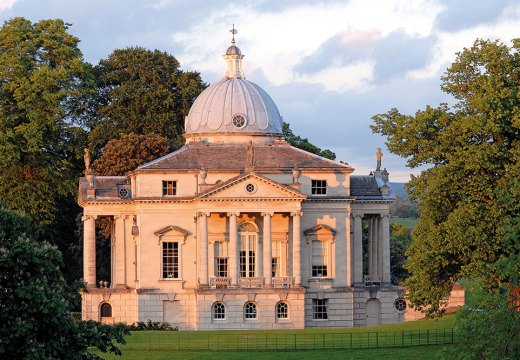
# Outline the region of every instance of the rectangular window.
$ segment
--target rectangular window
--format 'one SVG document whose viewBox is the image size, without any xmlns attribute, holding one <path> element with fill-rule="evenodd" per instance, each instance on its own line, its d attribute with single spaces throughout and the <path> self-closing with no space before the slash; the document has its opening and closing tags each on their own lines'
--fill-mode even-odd
<svg viewBox="0 0 520 360">
<path fill-rule="evenodd" d="M 177 194 L 177 186 L 176 181 L 169 181 L 171 180 L 165 181 L 163 179 L 162 183 L 163 189 L 162 187 L 162 192 L 163 196 L 172 196 Z"/>
<path fill-rule="evenodd" d="M 228 249 L 227 242 L 222 242 L 216 241 L 214 247 L 215 245 L 214 252 L 215 276 L 220 277 L 228 277 Z"/>
<path fill-rule="evenodd" d="M 326 248 L 327 244 L 325 242 L 318 240 L 312 240 L 312 277 L 328 277 L 327 266 L 328 258 Z"/>
<path fill-rule="evenodd" d="M 311 180 L 311 194 L 314 195 L 326 195 L 327 185 L 327 181 L 325 180 Z"/>
<path fill-rule="evenodd" d="M 313 319 L 314 320 L 327 320 L 328 318 L 328 299 L 312 299 Z"/>
<path fill-rule="evenodd" d="M 255 268 L 256 246 L 256 235 L 245 234 L 241 235 L 240 244 L 240 277 L 255 277 Z"/>
<path fill-rule="evenodd" d="M 179 242 L 162 242 L 162 277 L 165 279 L 179 279 Z"/>
<path fill-rule="evenodd" d="M 277 241 L 272 243 L 272 277 L 280 277 L 281 275 L 281 242 Z"/>
</svg>

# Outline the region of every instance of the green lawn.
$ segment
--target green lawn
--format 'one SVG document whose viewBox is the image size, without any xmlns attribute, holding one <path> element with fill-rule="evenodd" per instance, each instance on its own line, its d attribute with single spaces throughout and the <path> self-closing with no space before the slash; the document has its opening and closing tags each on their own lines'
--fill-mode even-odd
<svg viewBox="0 0 520 360">
<path fill-rule="evenodd" d="M 416 321 L 397 325 L 386 325 L 368 328 L 330 329 L 279 330 L 265 331 L 226 331 L 174 332 L 144 331 L 134 332 L 127 339 L 127 345 L 123 347 L 123 358 L 102 354 L 105 359 L 145 359 L 150 360 L 175 358 L 181 359 L 242 359 L 249 356 L 255 359 L 278 359 L 283 356 L 284 360 L 295 359 L 299 360 L 324 358 L 341 359 L 435 359 L 436 355 L 445 345 L 429 345 L 405 347 L 391 347 L 395 344 L 399 345 L 403 340 L 405 345 L 417 343 L 426 344 L 425 332 L 442 334 L 445 328 L 451 328 L 454 323 L 454 315 L 447 315 L 441 319 Z M 242 351 L 185 351 L 171 350 L 180 346 L 182 348 L 209 349 L 242 349 Z M 353 348 L 370 346 L 374 348 L 337 350 L 331 349 L 345 346 L 349 341 L 353 341 Z M 268 343 L 268 347 L 273 350 L 274 340 L 278 349 L 287 349 L 283 351 L 254 351 L 260 349 Z M 296 347 L 304 350 L 294 351 L 291 339 L 296 339 Z M 430 344 L 435 342 L 432 335 Z M 421 334 L 421 340 L 417 337 Z M 375 348 L 377 346 L 385 348 Z"/>
<path fill-rule="evenodd" d="M 391 218 L 390 221 L 390 223 L 397 223 L 405 226 L 409 228 L 409 229 L 413 229 L 416 227 L 418 220 L 418 219 L 397 218 Z"/>
</svg>

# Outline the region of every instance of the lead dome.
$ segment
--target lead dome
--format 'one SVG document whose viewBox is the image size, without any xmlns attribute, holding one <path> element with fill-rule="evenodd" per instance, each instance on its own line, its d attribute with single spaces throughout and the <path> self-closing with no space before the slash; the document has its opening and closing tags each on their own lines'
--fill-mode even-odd
<svg viewBox="0 0 520 360">
<path fill-rule="evenodd" d="M 185 132 L 186 138 L 202 138 L 211 142 L 212 136 L 224 137 L 231 142 L 247 141 L 244 136 L 266 137 L 282 136 L 283 120 L 274 101 L 261 87 L 254 83 L 245 79 L 242 69 L 242 60 L 244 56 L 238 47 L 232 44 L 223 56 L 227 63 L 227 68 L 223 79 L 209 86 L 197 97 L 185 119 Z"/>
</svg>

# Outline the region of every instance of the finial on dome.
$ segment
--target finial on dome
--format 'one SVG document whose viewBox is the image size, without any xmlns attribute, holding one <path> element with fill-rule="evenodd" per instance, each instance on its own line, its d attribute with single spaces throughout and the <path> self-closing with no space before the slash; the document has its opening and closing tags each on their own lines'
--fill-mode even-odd
<svg viewBox="0 0 520 360">
<path fill-rule="evenodd" d="M 244 57 L 241 53 L 240 49 L 235 45 L 235 34 L 237 34 L 237 30 L 235 29 L 233 24 L 232 30 L 229 30 L 232 34 L 231 46 L 229 46 L 225 53 L 224 58 L 227 62 L 227 69 L 224 75 L 224 79 L 243 79 L 245 78 L 242 70 L 241 61 Z"/>
<path fill-rule="evenodd" d="M 234 45 L 235 44 L 235 40 L 234 35 L 237 34 L 237 30 L 234 27 L 234 23 L 233 26 L 231 30 L 229 30 L 232 34 L 232 39 L 231 43 Z"/>
</svg>

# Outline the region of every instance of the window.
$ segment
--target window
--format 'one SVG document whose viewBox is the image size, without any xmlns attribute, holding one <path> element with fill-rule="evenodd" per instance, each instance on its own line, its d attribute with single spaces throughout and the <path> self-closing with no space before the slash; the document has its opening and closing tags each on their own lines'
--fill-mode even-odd
<svg viewBox="0 0 520 360">
<path fill-rule="evenodd" d="M 399 298 L 394 301 L 394 305 L 395 309 L 399 312 L 404 312 L 406 309 L 407 305 L 405 300 L 401 298 Z"/>
<path fill-rule="evenodd" d="M 328 260 L 327 247 L 327 243 L 319 240 L 312 240 L 312 277 L 327 277 L 328 275 L 327 266 Z"/>
<path fill-rule="evenodd" d="M 179 279 L 179 242 L 162 242 L 162 277 L 165 279 Z"/>
<path fill-rule="evenodd" d="M 255 304 L 251 302 L 247 302 L 244 307 L 244 313 L 245 319 L 256 319 L 257 317 L 257 309 L 256 304 Z"/>
<path fill-rule="evenodd" d="M 240 245 L 240 277 L 255 277 L 255 268 L 257 233 L 257 229 L 255 225 L 248 222 L 246 222 L 239 225 Z"/>
<path fill-rule="evenodd" d="M 312 299 L 313 319 L 314 320 L 327 320 L 328 318 L 328 299 Z"/>
<path fill-rule="evenodd" d="M 112 317 L 112 309 L 111 305 L 107 303 L 103 303 L 101 306 L 100 311 L 102 319 L 103 318 L 108 318 Z"/>
<path fill-rule="evenodd" d="M 326 195 L 327 185 L 327 184 L 326 180 L 311 180 L 311 194 L 314 195 Z"/>
<path fill-rule="evenodd" d="M 276 318 L 279 319 L 287 319 L 288 317 L 288 304 L 285 302 L 278 302 L 276 306 Z"/>
<path fill-rule="evenodd" d="M 176 181 L 169 181 L 171 180 L 165 181 L 163 179 L 162 184 L 163 188 L 162 192 L 163 196 L 172 196 L 177 194 L 177 186 Z"/>
<path fill-rule="evenodd" d="M 233 126 L 239 129 L 240 129 L 246 126 L 246 119 L 243 115 L 239 114 L 237 114 L 233 116 L 232 121 Z"/>
<path fill-rule="evenodd" d="M 281 273 L 281 241 L 277 241 L 272 243 L 272 277 L 278 277 L 282 276 Z"/>
<path fill-rule="evenodd" d="M 228 277 L 228 249 L 227 242 L 220 242 L 216 241 L 214 245 L 214 252 L 215 276 L 220 277 Z"/>
<path fill-rule="evenodd" d="M 225 319 L 225 310 L 226 312 L 225 305 L 221 302 L 217 302 L 215 303 L 214 303 L 212 308 L 213 318 L 215 320 L 221 320 Z"/>
</svg>

